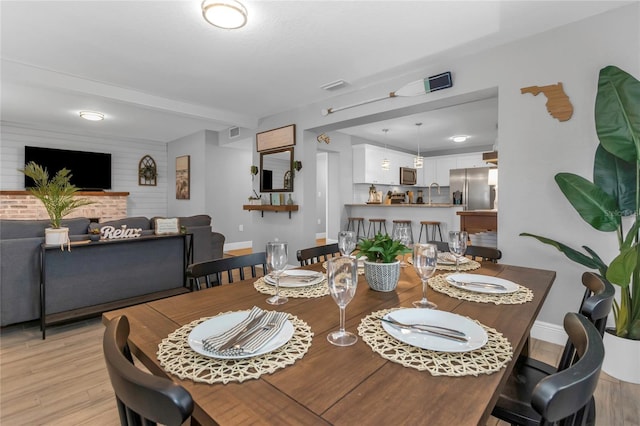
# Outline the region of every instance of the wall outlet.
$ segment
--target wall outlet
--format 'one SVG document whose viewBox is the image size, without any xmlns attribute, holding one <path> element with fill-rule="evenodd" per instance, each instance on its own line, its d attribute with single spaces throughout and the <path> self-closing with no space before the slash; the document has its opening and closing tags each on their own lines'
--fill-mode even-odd
<svg viewBox="0 0 640 426">
<path fill-rule="evenodd" d="M 242 232 L 243 232 L 243 226 L 241 223 L 239 226 L 239 231 Z"/>
<path fill-rule="evenodd" d="M 321 219 L 317 219 L 317 224 L 320 225 L 321 225 Z"/>
</svg>

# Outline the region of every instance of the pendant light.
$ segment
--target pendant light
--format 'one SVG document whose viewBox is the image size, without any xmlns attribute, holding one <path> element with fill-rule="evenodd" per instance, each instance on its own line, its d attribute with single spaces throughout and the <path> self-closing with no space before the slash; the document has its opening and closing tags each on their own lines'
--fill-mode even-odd
<svg viewBox="0 0 640 426">
<path fill-rule="evenodd" d="M 390 162 L 387 157 L 387 151 L 386 136 L 389 129 L 382 129 L 385 135 L 385 155 L 383 159 L 381 164 L 382 170 L 386 171 L 390 170 Z"/>
<path fill-rule="evenodd" d="M 414 159 L 414 168 L 419 169 L 423 168 L 423 158 L 420 154 L 420 134 L 419 130 L 422 123 L 416 123 L 418 139 L 418 148 L 417 155 Z"/>
</svg>

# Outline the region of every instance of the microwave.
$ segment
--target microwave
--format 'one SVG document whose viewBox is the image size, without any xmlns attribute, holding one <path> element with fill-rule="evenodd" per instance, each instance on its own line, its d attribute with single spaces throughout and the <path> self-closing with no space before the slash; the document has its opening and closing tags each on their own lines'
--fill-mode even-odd
<svg viewBox="0 0 640 426">
<path fill-rule="evenodd" d="M 414 168 L 400 167 L 400 185 L 417 185 L 417 170 Z"/>
</svg>

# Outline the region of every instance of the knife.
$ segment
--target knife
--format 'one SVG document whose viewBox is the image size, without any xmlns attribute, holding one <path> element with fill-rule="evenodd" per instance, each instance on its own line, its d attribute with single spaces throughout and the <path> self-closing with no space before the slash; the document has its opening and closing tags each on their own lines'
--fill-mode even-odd
<svg viewBox="0 0 640 426">
<path fill-rule="evenodd" d="M 425 328 L 417 328 L 414 326 L 405 325 L 401 325 L 381 317 L 381 320 L 390 324 L 393 328 L 408 330 L 414 332 L 420 333 L 424 333 L 439 337 L 463 343 L 468 343 L 469 340 L 467 336 L 463 337 L 434 330 L 429 330 Z"/>
<path fill-rule="evenodd" d="M 462 337 L 467 337 L 466 334 L 458 330 L 440 326 L 427 324 L 409 324 L 401 322 L 395 319 L 388 315 L 385 319 L 385 317 L 379 318 L 383 321 L 400 326 L 416 328 L 417 329 L 434 329 L 437 331 L 455 335 Z"/>
<path fill-rule="evenodd" d="M 502 290 L 507 290 L 505 286 L 499 284 L 484 282 L 470 281 L 468 282 L 455 280 L 451 278 L 449 278 L 450 281 L 459 285 L 463 287 L 466 286 L 472 286 L 488 288 L 492 288 Z"/>
<path fill-rule="evenodd" d="M 227 342 L 221 345 L 218 349 L 218 351 L 221 351 L 232 348 L 238 341 L 242 339 L 245 334 L 258 324 L 266 313 L 263 311 L 238 332 L 227 340 Z"/>
</svg>

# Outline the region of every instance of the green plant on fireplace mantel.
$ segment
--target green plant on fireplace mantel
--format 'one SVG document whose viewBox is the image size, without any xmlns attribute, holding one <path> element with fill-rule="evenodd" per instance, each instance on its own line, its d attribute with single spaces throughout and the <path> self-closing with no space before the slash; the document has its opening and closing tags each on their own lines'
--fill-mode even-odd
<svg viewBox="0 0 640 426">
<path fill-rule="evenodd" d="M 70 182 L 72 175 L 68 169 L 64 168 L 59 171 L 50 180 L 48 170 L 39 165 L 34 162 L 29 162 L 24 169 L 18 170 L 34 180 L 34 186 L 27 189 L 30 193 L 42 202 L 49 216 L 51 227 L 57 229 L 61 228 L 61 220 L 75 209 L 82 206 L 92 204 L 92 202 L 86 199 L 75 198 L 74 195 L 80 190 Z"/>
<path fill-rule="evenodd" d="M 590 247 L 583 246 L 585 253 L 553 240 L 524 232 L 520 235 L 533 237 L 546 244 L 552 245 L 573 261 L 592 269 L 596 269 L 612 283 L 620 286 L 621 292 L 620 304 L 616 301 L 613 308 L 616 327 L 615 333 L 618 337 L 640 341 L 640 252 L 639 237 L 640 219 L 639 215 L 640 177 L 640 81 L 615 66 L 607 66 L 600 71 L 595 108 L 596 131 L 600 142 L 595 154 L 593 182 L 572 173 L 559 173 L 554 177 L 563 194 L 586 222 L 599 231 L 616 233 L 620 251 L 608 266 Z M 625 236 L 623 217 L 631 219 Z"/>
</svg>

